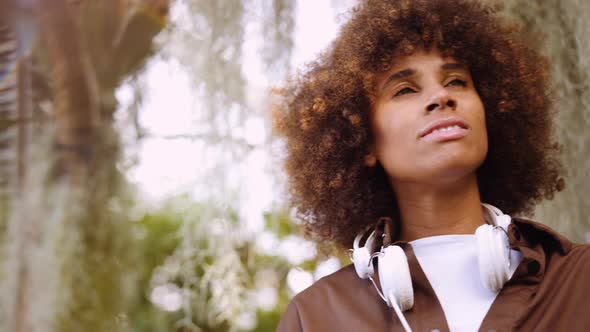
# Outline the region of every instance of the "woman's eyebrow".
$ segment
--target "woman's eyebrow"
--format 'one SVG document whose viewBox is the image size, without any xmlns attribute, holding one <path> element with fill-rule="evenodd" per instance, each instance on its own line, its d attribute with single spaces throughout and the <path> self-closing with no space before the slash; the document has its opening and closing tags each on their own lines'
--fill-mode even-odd
<svg viewBox="0 0 590 332">
<path fill-rule="evenodd" d="M 406 78 L 415 74 L 415 70 L 411 69 L 412 68 L 408 68 L 397 72 L 388 77 L 384 84 L 382 85 L 381 90 L 385 89 L 387 85 L 394 81 L 404 78 Z"/>
</svg>

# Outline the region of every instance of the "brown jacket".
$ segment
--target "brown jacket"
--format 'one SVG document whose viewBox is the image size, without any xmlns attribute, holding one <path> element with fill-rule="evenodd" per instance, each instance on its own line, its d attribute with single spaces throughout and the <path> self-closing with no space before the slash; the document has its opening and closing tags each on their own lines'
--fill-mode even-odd
<svg viewBox="0 0 590 332">
<path fill-rule="evenodd" d="M 544 225 L 515 217 L 508 230 L 510 244 L 513 249 L 521 251 L 523 259 L 512 277 L 505 285 L 492 304 L 478 331 L 590 331 L 590 284 L 590 245 L 574 244 Z M 320 280 L 307 289 L 295 296 L 289 305 L 278 327 L 278 332 L 371 331 L 404 331 L 392 308 L 387 307 L 370 282 L 359 278 L 356 274 L 353 266 L 349 265 L 335 273 Z M 415 256 L 410 245 L 399 242 L 407 254 L 414 290 L 414 308 L 403 313 L 414 332 L 431 331 L 449 331 L 442 308 Z"/>
</svg>

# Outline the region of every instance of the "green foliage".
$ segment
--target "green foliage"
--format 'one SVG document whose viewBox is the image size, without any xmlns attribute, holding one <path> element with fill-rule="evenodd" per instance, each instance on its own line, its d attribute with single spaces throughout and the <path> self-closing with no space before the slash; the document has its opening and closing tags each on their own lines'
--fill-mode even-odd
<svg viewBox="0 0 590 332">
<path fill-rule="evenodd" d="M 209 203 L 192 202 L 188 197 L 178 197 L 168 201 L 163 207 L 145 214 L 133 224 L 137 235 L 140 260 L 138 280 L 139 295 L 127 316 L 131 331 L 142 332 L 171 331 L 191 331 L 190 327 L 199 331 L 241 331 L 236 319 L 242 314 L 253 312 L 256 318 L 256 326 L 250 331 L 274 331 L 289 299 L 285 277 L 292 266 L 279 257 L 256 253 L 254 239 L 244 239 L 235 236 L 239 230 L 236 212 L 217 208 Z M 187 303 L 173 311 L 167 312 L 153 303 L 150 297 L 154 288 L 172 283 L 176 289 L 182 290 Z M 271 287 L 277 289 L 277 305 L 270 311 L 262 310 L 249 300 L 247 294 L 254 292 L 261 287 Z M 227 315 L 216 308 L 219 304 L 232 315 Z M 224 285 L 221 293 L 215 290 L 218 282 Z M 223 225 L 222 218 L 228 216 L 228 223 Z M 236 295 L 238 303 L 231 300 Z M 223 260 L 231 265 L 222 264 Z M 239 290 L 232 293 L 230 289 Z"/>
<path fill-rule="evenodd" d="M 107 126 L 101 133 L 102 145 L 98 150 L 100 165 L 92 178 L 81 188 L 72 187 L 65 182 L 51 183 L 48 188 L 64 186 L 64 190 L 72 192 L 54 210 L 64 209 L 64 217 L 56 227 L 60 226 L 63 238 L 55 237 L 57 259 L 61 261 L 58 278 L 57 299 L 56 331 L 70 332 L 84 330 L 89 332 L 110 331 L 125 331 L 126 327 L 120 313 L 125 312 L 135 291 L 137 253 L 128 214 L 133 201 L 124 176 L 117 168 L 113 160 L 118 159 L 118 145 L 117 134 Z M 75 204 L 76 209 L 68 205 Z"/>
<path fill-rule="evenodd" d="M 267 230 L 271 231 L 277 235 L 281 239 L 293 234 L 297 234 L 300 230 L 300 227 L 289 217 L 287 213 L 283 212 L 279 213 L 265 213 L 263 217 L 265 224 Z"/>
<path fill-rule="evenodd" d="M 165 258 L 171 255 L 178 246 L 180 242 L 179 232 L 181 219 L 178 215 L 166 209 L 162 209 L 151 214 L 146 214 L 134 223 L 134 232 L 138 239 L 138 249 L 140 253 L 141 260 L 139 266 L 138 287 L 138 291 L 135 302 L 131 308 L 128 315 L 129 324 L 132 331 L 166 331 L 169 327 L 171 318 L 180 320 L 180 316 L 169 318 L 160 310 L 153 306 L 149 299 L 150 283 L 153 271 L 157 267 L 164 263 Z"/>
</svg>

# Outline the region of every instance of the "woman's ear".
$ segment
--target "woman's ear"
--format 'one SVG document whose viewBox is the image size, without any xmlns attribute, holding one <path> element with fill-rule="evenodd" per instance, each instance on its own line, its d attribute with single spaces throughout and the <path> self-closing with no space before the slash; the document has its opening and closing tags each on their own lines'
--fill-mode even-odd
<svg viewBox="0 0 590 332">
<path fill-rule="evenodd" d="M 371 148 L 369 152 L 369 153 L 366 154 L 363 159 L 364 165 L 368 167 L 373 167 L 375 166 L 377 162 L 377 158 Z"/>
</svg>

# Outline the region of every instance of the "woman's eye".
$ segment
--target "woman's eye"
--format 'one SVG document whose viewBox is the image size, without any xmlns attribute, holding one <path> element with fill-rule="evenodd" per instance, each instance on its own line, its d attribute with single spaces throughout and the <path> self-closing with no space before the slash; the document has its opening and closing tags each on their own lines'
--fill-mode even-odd
<svg viewBox="0 0 590 332">
<path fill-rule="evenodd" d="M 466 81 L 459 79 L 454 79 L 448 83 L 447 86 L 465 86 L 467 85 Z"/>
<path fill-rule="evenodd" d="M 411 88 L 407 87 L 405 87 L 394 94 L 394 97 L 400 96 L 406 94 L 413 93 L 416 91 Z"/>
</svg>

